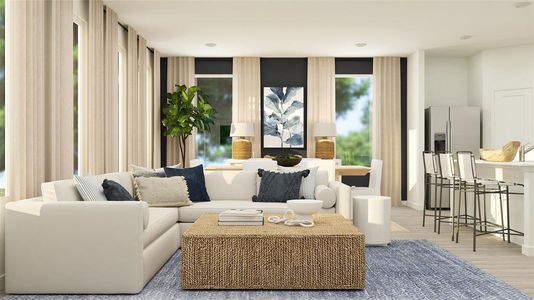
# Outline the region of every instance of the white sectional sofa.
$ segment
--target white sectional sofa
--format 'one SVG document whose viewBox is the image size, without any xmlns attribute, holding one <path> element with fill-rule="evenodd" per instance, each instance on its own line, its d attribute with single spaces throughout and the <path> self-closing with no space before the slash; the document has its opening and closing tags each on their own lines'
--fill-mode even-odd
<svg viewBox="0 0 534 300">
<path fill-rule="evenodd" d="M 211 198 L 211 202 L 197 202 L 190 206 L 175 208 L 156 208 L 137 201 L 108 201 L 88 202 L 82 201 L 72 179 L 42 184 L 42 197 L 12 202 L 6 205 L 6 293 L 138 293 L 179 247 L 181 234 L 191 226 L 202 213 L 216 213 L 232 208 L 261 208 L 267 213 L 283 213 L 287 208 L 286 203 L 264 203 L 251 201 L 252 196 L 256 194 L 259 182 L 256 172 L 244 171 L 209 171 L 205 174 L 207 191 Z M 352 219 L 352 204 L 349 187 L 339 182 L 329 181 L 327 171 L 317 171 L 317 185 L 327 185 L 336 191 L 336 201 L 334 206 L 322 209 L 321 213 L 340 213 L 348 219 Z M 133 194 L 132 174 L 126 172 L 98 175 L 99 180 L 108 179 L 117 181 Z"/>
</svg>

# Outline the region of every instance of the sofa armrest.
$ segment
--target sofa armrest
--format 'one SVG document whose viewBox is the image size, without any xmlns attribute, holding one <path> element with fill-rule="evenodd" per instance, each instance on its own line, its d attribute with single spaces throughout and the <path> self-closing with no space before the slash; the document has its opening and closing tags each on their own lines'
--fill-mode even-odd
<svg viewBox="0 0 534 300">
<path fill-rule="evenodd" d="M 336 198 L 337 198 L 335 207 L 336 213 L 340 214 L 347 219 L 352 220 L 353 206 L 351 196 L 351 191 L 349 186 L 338 181 L 330 181 L 328 186 L 335 190 L 336 194 Z"/>
<path fill-rule="evenodd" d="M 143 289 L 143 204 L 137 201 L 91 202 L 76 201 L 44 202 L 31 199 L 8 203 L 5 213 L 6 265 L 6 293 L 13 293 L 125 293 Z"/>
</svg>

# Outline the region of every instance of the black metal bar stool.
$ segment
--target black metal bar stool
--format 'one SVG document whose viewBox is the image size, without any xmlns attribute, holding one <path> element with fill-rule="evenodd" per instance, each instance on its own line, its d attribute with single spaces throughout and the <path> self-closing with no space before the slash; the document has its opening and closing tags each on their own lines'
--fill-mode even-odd
<svg viewBox="0 0 534 300">
<path fill-rule="evenodd" d="M 505 190 L 504 192 L 506 196 L 506 227 L 503 232 L 507 237 L 507 242 L 510 243 L 510 240 L 512 235 L 517 236 L 524 236 L 524 233 L 517 230 L 512 229 L 510 223 L 510 195 L 521 195 L 525 196 L 523 191 L 520 192 L 516 191 L 510 191 L 510 188 L 514 188 L 514 189 L 518 188 L 523 189 L 525 185 L 518 183 L 507 183 L 505 186 Z M 504 241 L 504 237 L 503 235 L 503 239 Z"/>
<path fill-rule="evenodd" d="M 462 198 L 462 190 L 464 195 L 464 204 L 467 205 L 467 192 L 473 192 L 473 214 L 472 218 L 473 234 L 473 251 L 476 251 L 476 237 L 481 235 L 492 234 L 503 234 L 503 240 L 506 229 L 504 225 L 504 214 L 502 196 L 506 190 L 502 188 L 506 183 L 493 180 L 488 180 L 477 177 L 474 155 L 469 151 L 459 151 L 457 154 L 458 166 L 460 181 L 460 194 L 459 201 L 461 204 Z M 499 224 L 487 221 L 486 210 L 486 194 L 495 194 L 499 196 L 500 208 L 501 224 Z M 456 243 L 459 239 L 460 215 L 458 209 L 458 216 L 454 227 L 456 230 Z M 483 200 L 482 204 L 484 208 L 483 213 L 480 198 L 482 194 Z M 488 230 L 488 227 L 499 228 L 493 229 Z M 468 224 L 467 218 L 465 218 L 465 223 Z M 466 213 L 467 216 L 467 208 Z"/>
<path fill-rule="evenodd" d="M 437 170 L 436 161 L 436 157 L 433 151 L 423 151 L 423 161 L 425 180 L 425 188 L 423 208 L 423 222 L 422 226 L 425 227 L 425 221 L 427 216 L 434 217 L 434 233 L 437 229 L 437 209 L 438 205 L 437 198 L 438 187 L 440 184 L 440 176 Z M 427 214 L 427 204 L 430 204 L 431 199 L 431 191 L 428 190 L 434 187 L 434 214 Z"/>
<path fill-rule="evenodd" d="M 451 214 L 451 216 L 442 216 L 443 196 L 443 189 L 448 189 L 452 194 L 452 201 L 451 212 L 455 212 L 454 211 L 456 204 L 456 193 L 460 188 L 460 178 L 455 174 L 454 161 L 452 153 L 448 152 L 444 152 L 442 153 L 438 153 L 439 177 L 440 181 L 439 187 L 440 189 L 439 198 L 438 229 L 438 234 L 440 234 L 441 224 L 442 222 L 447 223 L 452 223 L 454 226 L 454 213 Z M 454 229 L 453 231 L 453 241 L 454 239 Z M 447 202 L 449 199 L 446 199 Z"/>
</svg>

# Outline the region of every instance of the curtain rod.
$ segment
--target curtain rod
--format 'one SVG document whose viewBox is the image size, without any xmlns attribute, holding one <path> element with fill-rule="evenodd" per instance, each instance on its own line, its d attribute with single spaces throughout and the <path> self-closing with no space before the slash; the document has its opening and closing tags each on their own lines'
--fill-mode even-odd
<svg viewBox="0 0 534 300">
<path fill-rule="evenodd" d="M 117 22 L 119 26 L 123 28 L 127 33 L 128 31 L 128 26 L 118 21 L 119 22 Z M 147 46 L 146 48 L 151 52 L 154 53 L 154 49 Z M 105 13 L 107 8 L 106 6 L 105 6 L 103 7 L 104 11 Z M 139 41 L 139 36 L 137 38 Z"/>
</svg>

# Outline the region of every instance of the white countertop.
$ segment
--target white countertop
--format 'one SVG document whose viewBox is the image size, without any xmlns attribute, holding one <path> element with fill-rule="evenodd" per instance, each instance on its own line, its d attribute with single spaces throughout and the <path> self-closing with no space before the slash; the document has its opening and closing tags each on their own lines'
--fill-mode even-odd
<svg viewBox="0 0 534 300">
<path fill-rule="evenodd" d="M 503 168 L 509 167 L 510 168 L 534 168 L 534 161 L 528 161 L 520 162 L 522 161 L 502 162 L 493 162 L 480 160 L 476 160 L 476 164 L 482 166 L 500 167 Z"/>
</svg>

